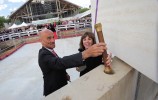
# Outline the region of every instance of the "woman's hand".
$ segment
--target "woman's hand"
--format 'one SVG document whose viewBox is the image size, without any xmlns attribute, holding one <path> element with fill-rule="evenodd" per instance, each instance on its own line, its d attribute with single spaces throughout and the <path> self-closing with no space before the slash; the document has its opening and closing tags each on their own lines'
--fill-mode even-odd
<svg viewBox="0 0 158 100">
<path fill-rule="evenodd" d="M 106 64 L 107 66 L 111 66 L 112 59 L 112 55 L 111 51 L 109 55 L 108 53 L 108 56 L 106 60 Z"/>
</svg>

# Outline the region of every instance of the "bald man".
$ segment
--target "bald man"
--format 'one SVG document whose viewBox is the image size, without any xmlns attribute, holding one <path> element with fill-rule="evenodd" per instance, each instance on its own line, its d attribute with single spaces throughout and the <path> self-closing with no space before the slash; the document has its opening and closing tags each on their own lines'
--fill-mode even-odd
<svg viewBox="0 0 158 100">
<path fill-rule="evenodd" d="M 55 48 L 55 40 L 53 34 L 53 32 L 47 29 L 45 29 L 40 32 L 40 38 L 42 46 L 42 47 L 39 51 L 38 62 L 43 74 L 44 84 L 44 96 L 46 96 L 67 84 L 67 82 L 69 79 L 69 77 L 67 73 L 66 74 L 66 69 L 74 67 L 83 65 L 83 62 L 86 58 L 91 57 L 95 57 L 101 55 L 106 49 L 106 45 L 103 43 L 99 43 L 92 46 L 86 50 L 81 53 L 77 53 L 69 56 L 66 56 L 62 58 L 58 57 L 56 53 L 55 53 L 53 49 Z"/>
</svg>

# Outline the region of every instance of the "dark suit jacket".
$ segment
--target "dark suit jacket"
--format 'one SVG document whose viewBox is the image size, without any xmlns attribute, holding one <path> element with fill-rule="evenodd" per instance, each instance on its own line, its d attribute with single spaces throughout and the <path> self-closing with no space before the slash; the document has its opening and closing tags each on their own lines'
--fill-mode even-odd
<svg viewBox="0 0 158 100">
<path fill-rule="evenodd" d="M 102 59 L 102 54 L 101 56 L 95 57 L 90 57 L 86 59 L 85 58 L 84 64 L 86 65 L 86 69 L 84 69 L 84 70 L 80 72 L 80 76 L 81 76 L 92 70 L 101 64 L 103 64 Z M 79 49 L 79 52 L 83 52 L 85 50 Z"/>
<path fill-rule="evenodd" d="M 46 49 L 47 48 L 42 47 L 39 51 L 38 62 L 43 74 L 44 84 L 44 95 L 46 96 L 51 93 L 62 87 L 67 84 L 66 69 L 69 68 L 70 68 L 83 65 L 82 55 L 81 53 L 73 54 L 75 55 L 66 56 L 62 58 L 56 57 L 55 56 L 53 53 Z"/>
</svg>

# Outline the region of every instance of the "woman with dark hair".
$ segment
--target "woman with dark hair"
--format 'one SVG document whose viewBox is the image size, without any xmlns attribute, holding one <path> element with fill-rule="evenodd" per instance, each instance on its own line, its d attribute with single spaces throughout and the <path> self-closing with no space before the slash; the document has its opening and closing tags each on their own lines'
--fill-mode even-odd
<svg viewBox="0 0 158 100">
<path fill-rule="evenodd" d="M 79 71 L 80 71 L 80 76 L 84 75 L 85 74 L 95 68 L 101 64 L 103 64 L 102 57 L 102 55 L 97 57 L 92 57 L 85 59 L 84 64 L 86 65 L 83 67 L 77 67 L 76 70 Z M 96 44 L 95 35 L 93 33 L 89 32 L 85 32 L 85 34 L 83 34 L 80 40 L 80 42 L 79 46 L 80 46 L 78 50 L 80 51 L 78 52 L 82 52 L 90 47 L 94 44 Z M 111 54 L 110 54 L 107 59 L 107 65 L 110 65 L 111 63 Z"/>
<path fill-rule="evenodd" d="M 56 32 L 54 24 L 55 26 L 54 22 L 53 24 L 50 23 L 47 28 L 53 32 L 55 40 L 56 39 L 58 39 L 57 33 Z"/>
</svg>

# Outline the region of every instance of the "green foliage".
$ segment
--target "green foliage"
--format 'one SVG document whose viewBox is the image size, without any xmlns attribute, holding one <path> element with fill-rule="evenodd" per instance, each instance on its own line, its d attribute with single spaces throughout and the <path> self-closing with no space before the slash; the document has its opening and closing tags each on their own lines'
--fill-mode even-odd
<svg viewBox="0 0 158 100">
<path fill-rule="evenodd" d="M 81 8 L 80 10 L 79 8 L 79 13 L 82 13 L 90 9 L 86 8 Z"/>
<path fill-rule="evenodd" d="M 6 23 L 10 23 L 11 21 L 11 19 L 6 19 Z"/>
<path fill-rule="evenodd" d="M 4 16 L 0 16 L 0 29 L 4 27 L 4 24 L 5 20 Z"/>
<path fill-rule="evenodd" d="M 6 19 L 4 16 L 0 16 L 0 29 L 4 27 L 4 23 L 9 23 L 10 21 L 10 19 Z"/>
</svg>

